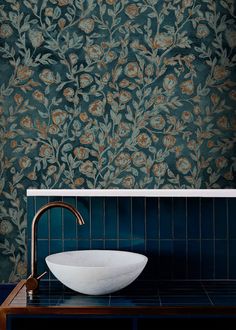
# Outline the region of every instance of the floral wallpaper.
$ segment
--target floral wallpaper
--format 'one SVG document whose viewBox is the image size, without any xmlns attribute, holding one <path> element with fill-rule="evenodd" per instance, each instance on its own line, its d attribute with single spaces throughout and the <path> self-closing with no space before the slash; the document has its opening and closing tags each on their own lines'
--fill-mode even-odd
<svg viewBox="0 0 236 330">
<path fill-rule="evenodd" d="M 0 186 L 0 282 L 15 282 L 26 275 L 26 249 L 25 240 L 26 218 L 26 188 L 33 188 L 183 188 L 235 188 L 236 79 L 235 75 L 236 53 L 235 0 L 87 0 L 2 0 L 0 6 Z"/>
</svg>

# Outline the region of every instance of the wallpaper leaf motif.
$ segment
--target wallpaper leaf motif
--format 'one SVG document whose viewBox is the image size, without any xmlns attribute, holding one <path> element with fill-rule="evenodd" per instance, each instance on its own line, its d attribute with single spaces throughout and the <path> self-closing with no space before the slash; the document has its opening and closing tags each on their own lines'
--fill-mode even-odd
<svg viewBox="0 0 236 330">
<path fill-rule="evenodd" d="M 0 8 L 0 52 L 1 56 L 0 73 L 0 129 L 1 135 L 0 158 L 0 189 L 1 193 L 0 214 L 0 250 L 0 276 L 2 281 L 16 281 L 26 274 L 25 244 L 26 204 L 25 192 L 27 188 L 184 188 L 223 188 L 235 186 L 235 107 L 236 95 L 234 70 L 236 62 L 235 4 L 233 0 L 141 0 L 132 1 L 100 0 L 96 1 L 72 0 L 2 0 Z"/>
</svg>

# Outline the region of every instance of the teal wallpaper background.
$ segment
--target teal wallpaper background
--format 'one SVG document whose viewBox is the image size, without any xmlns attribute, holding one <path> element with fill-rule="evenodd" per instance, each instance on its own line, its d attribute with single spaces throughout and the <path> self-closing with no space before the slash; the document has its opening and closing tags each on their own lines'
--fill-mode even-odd
<svg viewBox="0 0 236 330">
<path fill-rule="evenodd" d="M 96 1 L 72 0 L 1 0 L 0 7 L 0 195 L 0 282 L 14 282 L 25 276 L 26 272 L 26 188 L 33 188 L 183 188 L 235 188 L 235 131 L 236 127 L 235 106 L 236 102 L 235 75 L 236 51 L 235 5 L 233 0 L 142 0 L 132 1 L 100 0 Z"/>
</svg>

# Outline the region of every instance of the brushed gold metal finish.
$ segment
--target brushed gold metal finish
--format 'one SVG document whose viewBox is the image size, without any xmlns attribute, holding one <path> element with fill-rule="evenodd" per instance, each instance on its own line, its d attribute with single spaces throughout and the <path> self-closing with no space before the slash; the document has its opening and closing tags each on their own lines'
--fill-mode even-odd
<svg viewBox="0 0 236 330">
<path fill-rule="evenodd" d="M 37 224 L 43 214 L 48 210 L 52 208 L 59 207 L 67 209 L 72 212 L 75 216 L 79 224 L 82 225 L 84 224 L 84 221 L 81 215 L 78 210 L 71 205 L 61 201 L 56 201 L 54 202 L 50 202 L 46 204 L 41 208 L 38 211 L 35 215 L 32 222 L 31 246 L 31 274 L 28 278 L 26 282 L 26 287 L 28 292 L 36 290 L 38 287 L 39 282 L 40 278 L 44 276 L 47 273 L 45 272 L 39 276 L 37 276 L 37 243 L 36 245 L 37 239 Z"/>
</svg>

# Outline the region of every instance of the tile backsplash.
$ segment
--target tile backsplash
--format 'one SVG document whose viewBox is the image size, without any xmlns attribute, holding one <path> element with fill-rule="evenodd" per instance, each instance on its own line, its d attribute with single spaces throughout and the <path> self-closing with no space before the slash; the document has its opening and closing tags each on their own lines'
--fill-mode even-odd
<svg viewBox="0 0 236 330">
<path fill-rule="evenodd" d="M 62 200 L 76 207 L 84 218 L 86 224 L 79 227 L 72 213 L 65 209 L 53 208 L 44 214 L 38 224 L 38 272 L 40 273 L 47 269 L 44 259 L 47 255 L 65 250 L 86 249 L 119 249 L 143 253 L 148 256 L 149 261 L 141 276 L 145 279 L 236 279 L 236 206 L 234 198 L 187 198 L 125 197 L 28 197 L 28 273 L 30 273 L 30 262 L 31 224 L 34 215 L 39 208 L 50 201 Z M 54 278 L 50 274 L 44 278 Z"/>
</svg>

